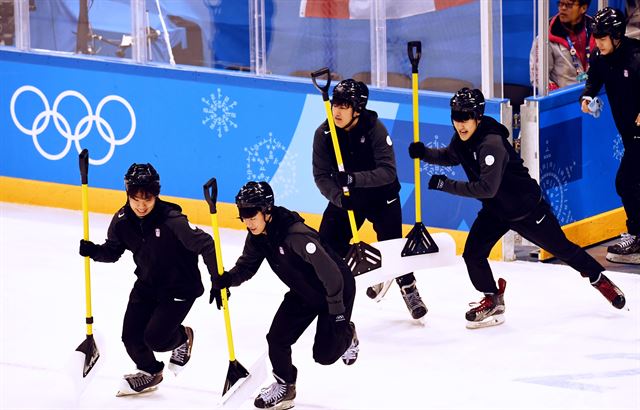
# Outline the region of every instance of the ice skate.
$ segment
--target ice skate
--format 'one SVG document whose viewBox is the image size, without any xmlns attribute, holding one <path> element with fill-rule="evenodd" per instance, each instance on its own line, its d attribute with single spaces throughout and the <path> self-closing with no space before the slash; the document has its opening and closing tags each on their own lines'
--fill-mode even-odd
<svg viewBox="0 0 640 410">
<path fill-rule="evenodd" d="M 607 248 L 607 252 L 606 259 L 611 262 L 617 263 L 636 264 L 640 264 L 640 235 L 631 235 L 627 233 L 621 233 L 621 241 Z"/>
<path fill-rule="evenodd" d="M 163 380 L 162 371 L 152 374 L 138 369 L 138 372 L 134 374 L 129 374 L 124 376 L 121 387 L 115 396 L 119 397 L 147 393 L 157 390 L 157 385 Z"/>
<path fill-rule="evenodd" d="M 261 391 L 254 401 L 254 406 L 259 409 L 285 410 L 294 407 L 294 400 L 296 396 L 296 389 L 295 384 L 286 383 L 275 374 L 276 382 L 270 385 L 269 387 L 261 389 Z"/>
<path fill-rule="evenodd" d="M 597 289 L 614 307 L 618 309 L 622 309 L 625 305 L 626 301 L 625 297 L 623 293 L 612 281 L 603 274 L 601 272 L 597 280 L 591 283 L 593 287 Z"/>
<path fill-rule="evenodd" d="M 410 312 L 413 319 L 419 319 L 425 316 L 428 310 L 421 298 L 418 291 L 414 280 L 413 282 L 407 285 L 401 287 L 401 292 L 406 305 Z"/>
<path fill-rule="evenodd" d="M 505 309 L 504 298 L 504 294 L 506 286 L 506 281 L 501 278 L 498 281 L 498 294 L 485 294 L 485 297 L 479 302 L 470 303 L 471 308 L 466 314 L 467 323 L 466 327 L 470 329 L 474 329 L 500 325 L 505 322 L 504 315 Z"/>
<path fill-rule="evenodd" d="M 366 293 L 369 298 L 373 299 L 378 303 L 385 296 L 388 290 L 391 286 L 394 280 L 390 280 L 383 283 L 380 283 L 372 286 L 367 289 Z"/>
<path fill-rule="evenodd" d="M 193 330 L 189 327 L 185 327 L 185 331 L 187 336 L 187 340 L 182 344 L 173 350 L 171 355 L 170 362 L 168 368 L 177 376 L 183 369 L 189 360 L 191 355 L 193 342 L 194 338 L 194 334 Z"/>
<path fill-rule="evenodd" d="M 359 339 L 358 339 L 354 323 L 350 321 L 350 326 L 353 332 L 352 342 L 342 356 L 342 360 L 346 365 L 350 365 L 354 364 L 357 359 L 359 351 Z"/>
</svg>

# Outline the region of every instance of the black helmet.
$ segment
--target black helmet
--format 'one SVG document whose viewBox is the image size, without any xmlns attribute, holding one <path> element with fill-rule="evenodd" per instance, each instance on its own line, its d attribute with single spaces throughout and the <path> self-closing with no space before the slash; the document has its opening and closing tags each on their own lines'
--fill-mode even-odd
<svg viewBox="0 0 640 410">
<path fill-rule="evenodd" d="M 332 104 L 348 103 L 355 112 L 361 112 L 366 106 L 368 99 L 369 91 L 367 86 L 362 82 L 351 79 L 347 79 L 339 82 L 333 89 Z"/>
<path fill-rule="evenodd" d="M 149 193 L 155 196 L 159 195 L 160 190 L 159 175 L 153 166 L 150 163 L 142 164 L 133 163 L 129 168 L 124 177 L 125 187 L 127 192 L 133 195 L 141 191 Z"/>
<path fill-rule="evenodd" d="M 263 181 L 261 182 L 250 181 L 241 188 L 235 198 L 235 200 L 241 218 L 250 218 L 256 215 L 258 211 L 265 213 L 269 213 L 274 205 L 274 194 L 272 188 L 268 183 Z"/>
<path fill-rule="evenodd" d="M 605 37 L 607 35 L 616 40 L 621 39 L 625 32 L 626 26 L 625 18 L 621 11 L 610 7 L 605 7 L 596 13 L 591 27 L 594 37 L 599 38 Z"/>
<path fill-rule="evenodd" d="M 469 119 L 474 119 L 479 120 L 483 115 L 485 107 L 485 100 L 482 92 L 478 89 L 471 89 L 464 87 L 456 92 L 450 101 L 451 113 L 452 120 L 465 121 Z"/>
</svg>

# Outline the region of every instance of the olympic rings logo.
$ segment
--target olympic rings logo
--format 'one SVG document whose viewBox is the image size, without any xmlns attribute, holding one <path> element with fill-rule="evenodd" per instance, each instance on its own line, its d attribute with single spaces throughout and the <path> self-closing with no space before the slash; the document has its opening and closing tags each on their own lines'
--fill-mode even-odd
<svg viewBox="0 0 640 410">
<path fill-rule="evenodd" d="M 135 114 L 129 102 L 120 96 L 114 95 L 108 95 L 99 102 L 94 113 L 87 99 L 79 92 L 72 90 L 65 90 L 57 96 L 52 107 L 42 91 L 32 85 L 26 85 L 17 89 L 11 98 L 10 107 L 11 116 L 16 127 L 23 133 L 32 137 L 35 147 L 42 156 L 50 160 L 58 160 L 66 156 L 70 149 L 72 141 L 78 153 L 82 151 L 80 141 L 88 135 L 92 129 L 95 122 L 98 133 L 109 145 L 109 150 L 102 159 L 89 159 L 89 163 L 93 165 L 102 165 L 110 160 L 114 152 L 116 146 L 123 145 L 130 141 L 136 131 L 136 119 Z M 118 102 L 124 106 L 129 113 L 131 121 L 131 126 L 128 134 L 123 139 L 116 139 L 113 129 L 107 121 L 100 116 L 105 105 L 112 101 Z M 31 92 L 40 98 L 45 109 L 37 115 L 30 127 L 25 127 L 17 118 L 15 110 L 16 101 L 24 92 Z M 66 144 L 63 150 L 55 155 L 44 150 L 37 139 L 47 128 L 51 119 L 60 135 L 66 138 Z M 57 111 L 59 106 L 66 97 L 75 97 L 85 106 L 87 113 L 75 126 L 73 130 L 67 119 Z"/>
</svg>

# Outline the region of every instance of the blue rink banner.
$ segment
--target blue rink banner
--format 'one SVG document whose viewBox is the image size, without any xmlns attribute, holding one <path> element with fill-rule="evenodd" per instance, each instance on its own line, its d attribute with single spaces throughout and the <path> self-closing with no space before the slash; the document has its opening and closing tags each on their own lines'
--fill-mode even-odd
<svg viewBox="0 0 640 410">
<path fill-rule="evenodd" d="M 304 213 L 322 214 L 327 202 L 313 182 L 311 162 L 314 131 L 326 116 L 322 99 L 310 80 L 284 77 L 259 78 L 241 73 L 188 71 L 179 68 L 143 67 L 118 61 L 109 62 L 0 50 L 0 125 L 1 129 L 0 176 L 74 185 L 79 184 L 78 154 L 84 147 L 90 150 L 90 187 L 123 190 L 123 174 L 132 162 L 151 162 L 160 173 L 163 195 L 202 200 L 202 184 L 212 177 L 218 178 L 220 202 L 232 203 L 239 188 L 248 180 L 267 180 L 275 190 L 277 203 Z M 561 117 L 555 124 L 547 120 L 541 133 L 541 152 L 547 149 L 554 163 L 542 164 L 543 183 L 553 202 L 559 204 L 563 223 L 585 218 L 616 207 L 612 171 L 617 165 L 611 160 L 594 162 L 608 141 L 590 145 L 580 142 L 580 120 L 596 131 L 608 125 L 603 121 L 581 119 L 564 124 Z M 415 216 L 413 161 L 408 157 L 407 148 L 413 138 L 411 90 L 372 90 L 368 107 L 377 112 L 389 131 L 395 147 L 403 206 L 403 223 L 413 225 Z M 459 180 L 467 180 L 461 167 L 444 167 L 422 164 L 422 222 L 433 227 L 467 232 L 480 207 L 480 202 L 426 189 L 430 175 L 438 173 Z M 430 147 L 442 147 L 448 144 L 453 133 L 449 113 L 450 94 L 420 91 L 420 139 Z M 500 120 L 500 101 L 488 101 L 486 113 Z M 594 189 L 603 190 L 605 201 L 596 200 Z M 571 121 L 579 116 L 571 114 Z"/>
<path fill-rule="evenodd" d="M 562 226 L 603 213 L 622 206 L 620 199 L 615 190 L 615 177 L 624 151 L 621 138 L 614 125 L 610 106 L 604 90 L 599 96 L 604 102 L 603 112 L 598 118 L 582 113 L 578 101 L 583 90 L 583 86 L 575 86 L 552 94 L 539 100 L 540 104 L 540 130 L 539 134 L 540 170 L 540 184 Z"/>
</svg>

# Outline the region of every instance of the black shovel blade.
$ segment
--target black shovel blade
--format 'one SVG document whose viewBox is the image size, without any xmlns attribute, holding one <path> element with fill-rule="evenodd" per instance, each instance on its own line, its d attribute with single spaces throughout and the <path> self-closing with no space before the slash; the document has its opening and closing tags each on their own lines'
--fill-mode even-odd
<svg viewBox="0 0 640 410">
<path fill-rule="evenodd" d="M 236 360 L 234 360 L 229 362 L 229 366 L 228 371 L 224 385 L 223 390 L 223 395 L 236 383 L 242 378 L 245 378 L 249 376 L 249 372 Z"/>
<path fill-rule="evenodd" d="M 95 340 L 92 335 L 87 335 L 86 339 L 75 350 L 85 354 L 85 358 L 83 368 L 83 377 L 86 377 L 91 370 L 94 366 L 100 356 Z"/>
<path fill-rule="evenodd" d="M 401 256 L 409 256 L 425 254 L 438 252 L 439 248 L 430 235 L 423 223 L 419 222 L 414 225 L 414 226 L 408 234 L 406 243 L 401 253 Z"/>
<path fill-rule="evenodd" d="M 345 261 L 355 277 L 357 276 L 377 268 L 381 267 L 381 254 L 379 250 L 368 244 L 363 242 L 359 242 L 352 245 L 346 257 Z"/>
</svg>

